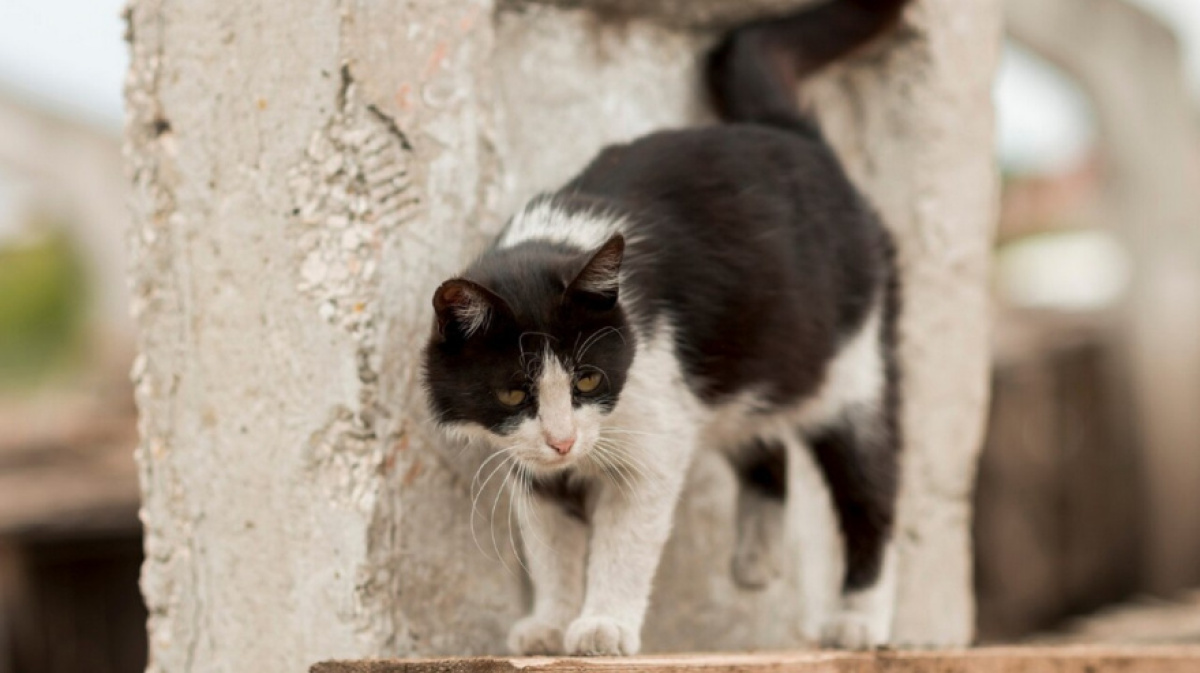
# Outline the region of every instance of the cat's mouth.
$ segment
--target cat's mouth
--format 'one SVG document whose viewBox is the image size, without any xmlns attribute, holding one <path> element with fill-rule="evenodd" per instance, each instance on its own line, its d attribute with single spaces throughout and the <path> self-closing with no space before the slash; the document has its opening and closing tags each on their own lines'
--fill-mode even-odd
<svg viewBox="0 0 1200 673">
<path fill-rule="evenodd" d="M 552 452 L 539 452 L 533 455 L 525 457 L 524 461 L 528 467 L 541 474 L 551 474 L 565 470 L 578 464 L 586 452 L 573 451 L 565 455 Z"/>
<path fill-rule="evenodd" d="M 527 461 L 536 467 L 544 469 L 555 470 L 567 467 L 576 462 L 571 456 L 547 455 L 540 455 Z"/>
</svg>

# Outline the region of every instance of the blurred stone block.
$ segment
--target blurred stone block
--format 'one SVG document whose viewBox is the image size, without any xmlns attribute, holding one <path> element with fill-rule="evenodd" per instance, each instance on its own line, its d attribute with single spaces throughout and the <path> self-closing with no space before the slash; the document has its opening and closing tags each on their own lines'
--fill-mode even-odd
<svg viewBox="0 0 1200 673">
<path fill-rule="evenodd" d="M 1140 522 L 1144 512 L 1137 443 L 1132 432 L 1127 391 L 1120 389 L 1119 378 L 1112 376 L 1115 351 L 1101 318 L 1013 314 L 1002 317 L 994 376 L 991 419 L 977 481 L 974 534 L 979 637 L 984 642 L 1009 640 L 1055 625 L 1066 617 L 1126 598 L 1138 587 L 1141 553 Z"/>
</svg>

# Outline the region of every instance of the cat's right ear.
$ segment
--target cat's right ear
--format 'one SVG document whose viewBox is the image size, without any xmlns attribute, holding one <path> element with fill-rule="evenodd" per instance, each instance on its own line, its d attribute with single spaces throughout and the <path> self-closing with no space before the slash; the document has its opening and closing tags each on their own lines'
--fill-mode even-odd
<svg viewBox="0 0 1200 673">
<path fill-rule="evenodd" d="M 457 340 L 465 340 L 486 328 L 503 305 L 503 301 L 493 293 L 475 282 L 460 278 L 455 278 L 442 283 L 434 294 L 433 305 L 436 316 L 436 336 L 440 341 Z"/>
<path fill-rule="evenodd" d="M 612 236 L 592 255 L 567 288 L 567 296 L 599 309 L 608 310 L 617 304 L 620 281 L 620 271 L 625 248 L 625 238 L 618 233 Z"/>
</svg>

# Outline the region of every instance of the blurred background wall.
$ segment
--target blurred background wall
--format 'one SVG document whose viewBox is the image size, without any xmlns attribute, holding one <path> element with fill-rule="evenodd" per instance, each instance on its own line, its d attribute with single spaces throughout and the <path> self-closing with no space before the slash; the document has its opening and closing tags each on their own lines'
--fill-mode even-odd
<svg viewBox="0 0 1200 673">
<path fill-rule="evenodd" d="M 1200 162 L 1196 102 L 1200 84 L 1200 4 L 1191 2 L 1100 0 L 1006 0 L 1006 17 L 1012 45 L 996 88 L 1000 123 L 999 146 L 1005 181 L 995 268 L 995 351 L 992 416 L 976 492 L 976 569 L 980 635 L 986 642 L 1016 638 L 1058 625 L 1064 618 L 1147 595 L 1177 600 L 1200 581 L 1200 319 L 1200 222 Z"/>
<path fill-rule="evenodd" d="M 1190 200 L 1199 194 L 1200 4 L 1192 0 L 1010 0 L 1011 42 L 995 89 L 1000 126 L 996 145 L 1005 180 L 995 267 L 995 351 L 992 416 L 976 497 L 976 567 L 980 637 L 988 642 L 1025 639 L 1111 605 L 1146 604 L 1148 595 L 1184 611 L 1194 604 L 1187 589 L 1200 583 L 1200 441 L 1193 432 L 1198 347 L 1197 220 Z M 142 553 L 132 452 L 137 427 L 127 378 L 133 359 L 124 281 L 125 185 L 120 151 L 121 87 L 126 62 L 120 0 L 4 0 L 0 5 L 0 671 L 141 671 L 146 653 L 137 576 Z M 1178 633 L 1186 618 L 1139 636 L 1145 639 L 1200 639 L 1200 631 Z"/>
<path fill-rule="evenodd" d="M 131 452 L 136 438 L 136 420 L 128 374 L 132 360 L 132 337 L 125 288 L 124 236 L 127 192 L 120 147 L 121 87 L 125 59 L 119 1 L 6 0 L 0 3 L 0 672 L 135 671 L 145 668 L 144 608 L 136 585 L 142 554 L 135 471 Z"/>
</svg>

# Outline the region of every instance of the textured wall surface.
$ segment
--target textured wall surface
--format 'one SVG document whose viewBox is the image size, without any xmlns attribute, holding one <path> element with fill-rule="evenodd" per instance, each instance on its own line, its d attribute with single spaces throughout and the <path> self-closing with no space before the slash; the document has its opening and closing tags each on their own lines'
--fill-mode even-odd
<svg viewBox="0 0 1200 673">
<path fill-rule="evenodd" d="M 564 180 L 603 145 L 661 127 L 707 121 L 694 58 L 712 39 L 709 27 L 799 2 L 598 2 L 600 17 L 575 2 L 420 0 L 397 4 L 329 0 L 249 6 L 207 1 L 133 0 L 129 14 L 133 60 L 128 82 L 127 155 L 135 190 L 129 242 L 141 353 L 135 371 L 143 437 L 139 452 L 148 543 L 142 587 L 151 611 L 152 671 L 292 671 L 331 657 L 496 652 L 529 597 L 513 549 L 506 501 L 489 482 L 472 506 L 473 457 L 435 442 L 425 427 L 416 369 L 434 287 L 486 244 L 516 202 Z M 900 238 L 909 309 L 904 323 L 909 451 L 901 530 L 902 594 L 897 633 L 905 643 L 963 643 L 971 633 L 967 504 L 986 393 L 986 268 L 995 186 L 991 157 L 990 84 L 1000 29 L 996 0 L 925 0 L 909 13 L 907 26 L 886 46 L 828 73 L 813 92 L 833 139 Z M 830 594 L 832 534 L 822 488 L 809 466 L 797 464 L 795 515 L 814 524 L 797 530 L 795 571 L 774 591 L 748 595 L 735 590 L 728 576 L 733 481 L 722 466 L 707 456 L 697 463 L 662 570 L 644 638 L 648 650 L 778 647 L 803 643 L 797 591 Z"/>
</svg>

